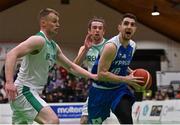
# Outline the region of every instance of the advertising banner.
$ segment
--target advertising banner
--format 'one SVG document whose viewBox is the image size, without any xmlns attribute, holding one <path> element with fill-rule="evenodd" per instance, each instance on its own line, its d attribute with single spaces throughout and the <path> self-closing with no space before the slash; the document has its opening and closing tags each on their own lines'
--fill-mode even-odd
<svg viewBox="0 0 180 125">
<path fill-rule="evenodd" d="M 163 104 L 162 101 L 143 101 L 141 105 L 141 109 L 139 119 L 141 121 L 155 121 L 159 122 L 160 120 L 163 108 Z"/>
<path fill-rule="evenodd" d="M 161 119 L 162 123 L 180 123 L 180 100 L 174 100 L 168 101 L 168 100 L 162 103 L 164 103 L 164 108 L 162 112 L 162 116 Z"/>
<path fill-rule="evenodd" d="M 52 108 L 59 118 L 60 119 L 60 123 L 63 124 L 78 124 L 80 123 L 80 119 L 82 112 L 82 108 L 84 104 L 85 103 L 52 103 L 52 104 L 50 103 L 51 108 Z"/>
</svg>

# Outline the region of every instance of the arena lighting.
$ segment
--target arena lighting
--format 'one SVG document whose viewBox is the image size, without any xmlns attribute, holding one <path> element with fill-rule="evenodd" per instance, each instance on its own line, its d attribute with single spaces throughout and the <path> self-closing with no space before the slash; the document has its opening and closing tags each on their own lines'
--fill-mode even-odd
<svg viewBox="0 0 180 125">
<path fill-rule="evenodd" d="M 153 16 L 159 16 L 160 14 L 159 10 L 158 12 L 158 8 L 155 4 L 153 7 L 153 10 L 151 14 Z"/>
</svg>

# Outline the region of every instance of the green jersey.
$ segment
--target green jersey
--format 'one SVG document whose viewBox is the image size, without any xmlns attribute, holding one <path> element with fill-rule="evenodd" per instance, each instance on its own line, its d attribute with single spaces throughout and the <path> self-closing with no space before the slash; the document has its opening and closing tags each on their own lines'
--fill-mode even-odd
<svg viewBox="0 0 180 125">
<path fill-rule="evenodd" d="M 85 62 L 86 66 L 87 64 L 88 71 L 91 71 L 92 67 L 93 67 L 94 63 L 98 56 L 101 51 L 102 51 L 103 47 L 107 40 L 105 39 L 104 38 L 102 42 L 98 44 L 94 44 L 88 51 L 86 55 Z"/>
<path fill-rule="evenodd" d="M 42 89 L 47 82 L 48 74 L 50 68 L 53 67 L 54 63 L 56 62 L 57 50 L 56 43 L 52 40 L 48 40 L 48 39 L 42 31 L 41 31 L 36 34 L 36 35 L 41 36 L 45 39 L 45 43 L 43 47 L 39 52 L 40 53 L 35 54 L 31 54 L 31 53 L 23 57 L 23 58 L 20 69 L 18 75 L 17 80 L 16 78 L 15 84 L 22 84 L 32 88 L 41 89 Z"/>
</svg>

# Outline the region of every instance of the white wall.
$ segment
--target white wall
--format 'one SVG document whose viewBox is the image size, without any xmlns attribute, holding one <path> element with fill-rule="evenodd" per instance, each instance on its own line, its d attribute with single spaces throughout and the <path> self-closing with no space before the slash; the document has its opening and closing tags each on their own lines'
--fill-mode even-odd
<svg viewBox="0 0 180 125">
<path fill-rule="evenodd" d="M 88 20 L 94 16 L 98 16 L 105 18 L 106 22 L 107 22 L 106 37 L 109 38 L 112 36 L 117 34 L 117 25 L 121 19 L 122 15 L 116 11 L 100 3 L 95 0 L 70 0 L 70 5 L 62 5 L 59 0 L 29 0 L 22 3 L 4 11 L 0 13 L 0 41 L 6 41 L 4 42 L 12 41 L 21 42 L 29 36 L 35 33 L 39 30 L 37 19 L 37 15 L 40 9 L 48 7 L 56 9 L 60 12 L 60 19 L 61 29 L 57 39 L 58 39 L 59 43 L 65 54 L 71 59 L 75 57 L 80 46 L 83 42 L 84 37 L 87 32 L 87 26 Z M 138 25 L 139 27 L 135 37 L 134 38 L 138 45 L 138 49 L 165 49 L 166 51 L 167 58 L 162 59 L 161 66 L 163 70 L 174 71 L 180 71 L 180 66 L 178 66 L 180 61 L 180 53 L 178 50 L 180 47 L 180 43 L 174 41 L 166 37 L 139 23 Z"/>
</svg>

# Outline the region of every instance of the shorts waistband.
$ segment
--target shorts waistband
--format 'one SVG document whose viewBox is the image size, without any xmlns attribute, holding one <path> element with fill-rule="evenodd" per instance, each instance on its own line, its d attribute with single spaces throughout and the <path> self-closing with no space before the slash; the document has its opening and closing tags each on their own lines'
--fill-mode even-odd
<svg viewBox="0 0 180 125">
<path fill-rule="evenodd" d="M 93 82 L 92 85 L 94 87 L 100 89 L 104 89 L 109 90 L 119 88 L 119 86 L 113 87 L 107 87 L 99 85 L 97 85 L 97 84 Z"/>
</svg>

